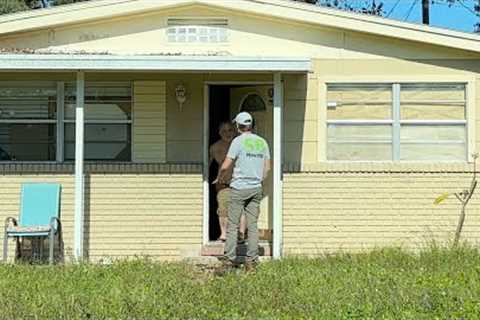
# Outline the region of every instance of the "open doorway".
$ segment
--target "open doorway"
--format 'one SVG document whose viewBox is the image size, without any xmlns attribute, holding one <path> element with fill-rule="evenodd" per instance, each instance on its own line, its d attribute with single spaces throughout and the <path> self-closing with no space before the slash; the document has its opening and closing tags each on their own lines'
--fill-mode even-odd
<svg viewBox="0 0 480 320">
<path fill-rule="evenodd" d="M 208 145 L 210 146 L 220 139 L 219 131 L 219 127 L 222 122 L 231 121 L 238 112 L 245 111 L 251 113 L 255 120 L 255 132 L 265 138 L 271 147 L 273 140 L 273 88 L 271 84 L 253 84 L 211 84 L 208 88 L 208 111 L 209 128 Z M 217 177 L 219 166 L 216 161 L 212 161 L 208 171 L 208 180 L 209 182 L 208 193 L 203 201 L 208 201 L 208 222 L 208 241 L 216 241 L 221 234 L 219 220 L 217 212 L 218 206 L 216 198 L 216 188 L 212 183 Z M 270 241 L 272 236 L 273 201 L 272 192 L 272 185 L 273 179 L 271 175 L 264 185 L 264 190 L 265 196 L 262 202 L 260 210 L 259 225 L 260 239 Z"/>
</svg>

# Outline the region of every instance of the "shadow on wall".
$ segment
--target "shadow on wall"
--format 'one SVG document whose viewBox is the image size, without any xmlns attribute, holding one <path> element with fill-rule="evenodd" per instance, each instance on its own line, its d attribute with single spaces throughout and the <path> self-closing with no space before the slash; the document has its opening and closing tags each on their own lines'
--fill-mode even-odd
<svg viewBox="0 0 480 320">
<path fill-rule="evenodd" d="M 300 170 L 301 163 L 316 161 L 317 121 L 317 115 L 318 109 L 316 90 L 316 81 L 308 81 L 308 75 L 300 74 L 301 75 L 289 74 L 284 76 L 284 86 L 285 90 L 284 101 L 284 113 L 283 122 L 284 126 L 283 139 L 283 162 L 284 166 L 283 170 L 288 172 Z"/>
</svg>

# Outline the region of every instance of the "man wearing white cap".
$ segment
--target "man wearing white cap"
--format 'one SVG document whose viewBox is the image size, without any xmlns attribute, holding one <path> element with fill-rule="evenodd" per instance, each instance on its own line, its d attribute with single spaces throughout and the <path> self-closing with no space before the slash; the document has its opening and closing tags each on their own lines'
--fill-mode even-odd
<svg viewBox="0 0 480 320">
<path fill-rule="evenodd" d="M 252 116 L 246 112 L 240 112 L 234 120 L 240 135 L 233 140 L 228 151 L 227 156 L 222 165 L 218 177 L 218 182 L 222 183 L 230 167 L 234 165 L 233 175 L 230 184 L 232 190 L 228 215 L 227 239 L 226 241 L 224 258 L 225 266 L 230 267 L 234 265 L 236 258 L 237 238 L 240 220 L 243 211 L 246 215 L 248 232 L 248 247 L 245 268 L 248 271 L 254 271 L 258 258 L 258 225 L 259 207 L 263 196 L 262 185 L 270 170 L 270 153 L 268 143 L 261 137 L 253 133 L 254 122 Z"/>
</svg>

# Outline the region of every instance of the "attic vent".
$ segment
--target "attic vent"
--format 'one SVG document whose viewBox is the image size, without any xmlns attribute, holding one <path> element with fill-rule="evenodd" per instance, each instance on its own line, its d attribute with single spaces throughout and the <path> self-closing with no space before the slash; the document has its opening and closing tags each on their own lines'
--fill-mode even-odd
<svg viewBox="0 0 480 320">
<path fill-rule="evenodd" d="M 192 19 L 178 18 L 169 18 L 168 23 L 167 32 L 168 42 L 175 43 L 228 43 L 228 20 L 219 18 L 207 19 L 209 18 L 196 18 Z"/>
</svg>

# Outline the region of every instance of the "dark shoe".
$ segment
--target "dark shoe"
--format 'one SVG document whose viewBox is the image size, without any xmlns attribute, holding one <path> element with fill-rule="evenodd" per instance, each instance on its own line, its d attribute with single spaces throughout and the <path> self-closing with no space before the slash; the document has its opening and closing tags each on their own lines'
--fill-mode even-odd
<svg viewBox="0 0 480 320">
<path fill-rule="evenodd" d="M 255 261 L 246 261 L 244 266 L 246 274 L 247 273 L 254 273 L 256 272 L 257 262 Z"/>
<path fill-rule="evenodd" d="M 221 265 L 217 267 L 214 271 L 214 275 L 219 276 L 223 276 L 234 271 L 237 266 L 237 264 L 236 264 L 232 261 L 222 257 L 221 259 L 220 257 Z"/>
</svg>

